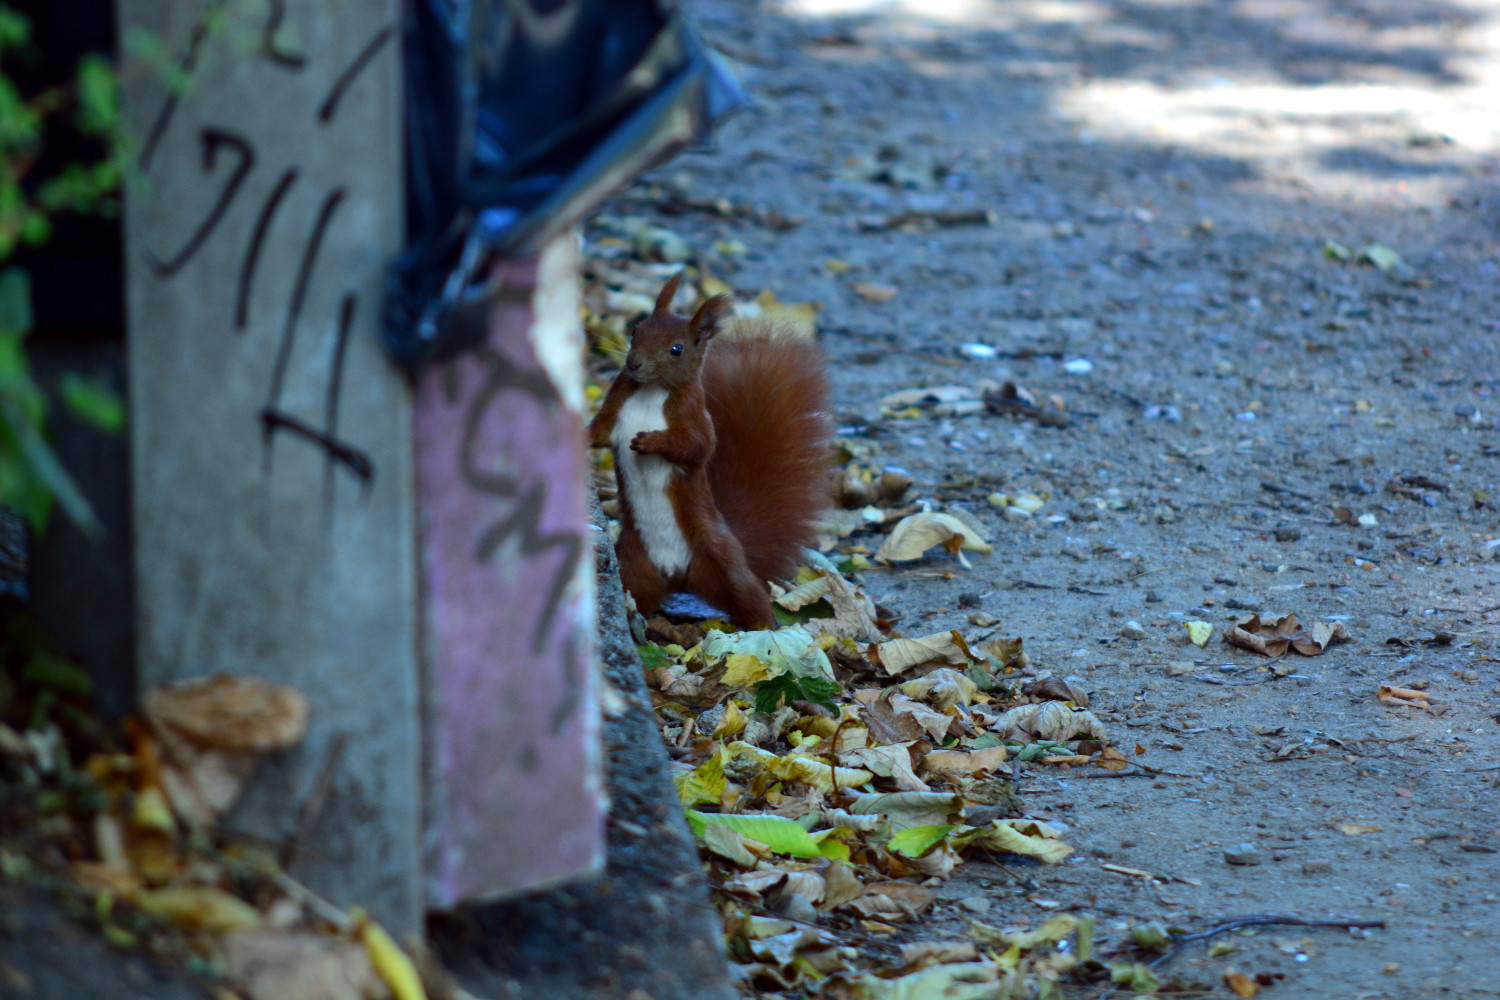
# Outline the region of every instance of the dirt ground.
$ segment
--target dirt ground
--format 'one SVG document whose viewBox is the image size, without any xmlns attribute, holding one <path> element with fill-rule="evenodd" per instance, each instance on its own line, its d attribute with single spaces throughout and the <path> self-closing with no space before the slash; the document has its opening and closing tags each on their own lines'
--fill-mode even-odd
<svg viewBox="0 0 1500 1000">
<path fill-rule="evenodd" d="M 912 473 L 917 495 L 973 511 L 997 547 L 970 572 L 945 557 L 864 577 L 911 635 L 997 618 L 996 632 L 1023 636 L 1038 668 L 1082 676 L 1115 741 L 1170 775 L 1144 780 L 1088 780 L 1040 768 L 1024 788 L 1030 811 L 1062 822 L 1080 852 L 1059 868 L 962 866 L 922 933 L 958 935 L 965 915 L 1038 921 L 1057 909 L 1099 912 L 1105 945 L 1129 917 L 1201 930 L 1250 913 L 1388 920 L 1386 930 L 1272 927 L 1229 937 L 1231 955 L 1192 944 L 1164 968 L 1219 990 L 1226 968 L 1279 977 L 1264 995 L 1281 998 L 1500 997 L 1500 513 L 1500 312 L 1496 308 L 1497 149 L 1500 145 L 1500 4 L 1396 0 L 927 0 L 782 0 L 781 4 L 704 0 L 693 7 L 710 40 L 731 56 L 753 99 L 711 150 L 684 155 L 614 206 L 651 216 L 666 190 L 758 208 L 737 219 L 698 212 L 656 216 L 712 256 L 734 286 L 819 302 L 843 434 L 878 445 L 880 462 Z M 891 418 L 879 403 L 891 391 L 1008 380 L 1067 403 L 1066 429 L 979 414 Z M 1271 662 L 1222 644 L 1223 629 L 1252 609 L 1345 623 L 1353 638 L 1314 657 Z M 1007 520 L 985 502 L 993 491 L 1047 493 L 1049 504 L 1029 521 Z M 1429 710 L 1382 704 L 1379 685 L 1426 686 Z M 1202 650 L 1185 642 L 1188 618 L 1216 626 Z M 1173 877 L 1158 883 L 1101 869 L 1107 863 Z M 1247 842 L 1260 863 L 1228 864 L 1224 853 Z M 882 303 L 856 293 L 856 282 L 896 290 Z"/>
</svg>

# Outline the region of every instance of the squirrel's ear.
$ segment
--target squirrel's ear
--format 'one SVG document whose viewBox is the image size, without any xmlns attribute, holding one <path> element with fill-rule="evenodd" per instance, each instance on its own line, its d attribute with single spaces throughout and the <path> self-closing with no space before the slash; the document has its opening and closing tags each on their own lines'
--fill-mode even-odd
<svg viewBox="0 0 1500 1000">
<path fill-rule="evenodd" d="M 654 314 L 658 315 L 670 312 L 671 303 L 679 288 L 684 272 L 680 271 L 670 279 L 659 294 L 655 304 Z"/>
<path fill-rule="evenodd" d="M 727 294 L 718 294 L 707 299 L 699 308 L 690 322 L 690 326 L 700 344 L 711 338 L 720 330 L 723 320 L 731 313 L 733 306 L 732 297 Z"/>
</svg>

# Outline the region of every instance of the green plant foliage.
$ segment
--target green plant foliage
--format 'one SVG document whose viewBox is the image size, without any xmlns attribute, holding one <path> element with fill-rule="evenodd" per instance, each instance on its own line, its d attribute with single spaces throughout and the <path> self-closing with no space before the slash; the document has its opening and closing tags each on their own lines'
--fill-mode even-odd
<svg viewBox="0 0 1500 1000">
<path fill-rule="evenodd" d="M 822 706 L 837 714 L 839 710 L 832 697 L 840 690 L 836 682 L 821 677 L 797 675 L 787 672 L 763 682 L 756 687 L 754 709 L 758 712 L 774 712 L 782 703 L 803 700 Z"/>
<path fill-rule="evenodd" d="M 97 55 L 81 59 L 70 82 L 32 95 L 22 94 L 0 61 L 0 267 L 23 245 L 38 246 L 51 238 L 53 215 L 66 212 L 115 215 L 127 151 L 121 137 L 117 73 L 109 61 Z M 37 532 L 44 529 L 55 504 L 88 535 L 97 536 L 101 529 L 91 507 L 52 449 L 46 436 L 47 398 L 32 376 L 23 341 L 34 325 L 29 274 L 22 268 L 10 266 L 0 270 L 0 503 L 18 512 Z M 126 420 L 122 401 L 107 388 L 72 374 L 63 379 L 59 389 L 66 409 L 102 431 L 118 432 Z M 51 176 L 36 176 L 46 127 L 55 120 L 64 120 L 81 134 L 98 140 L 100 154 L 93 160 L 68 163 Z M 0 58 L 16 51 L 30 42 L 30 21 L 8 4 L 0 3 Z"/>
</svg>

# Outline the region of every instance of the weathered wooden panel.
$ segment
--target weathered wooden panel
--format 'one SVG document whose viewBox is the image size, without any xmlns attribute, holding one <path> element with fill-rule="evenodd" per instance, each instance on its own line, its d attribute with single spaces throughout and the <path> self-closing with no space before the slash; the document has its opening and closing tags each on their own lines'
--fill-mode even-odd
<svg viewBox="0 0 1500 1000">
<path fill-rule="evenodd" d="M 128 193 L 126 223 L 139 667 L 143 684 L 225 670 L 255 674 L 299 687 L 313 704 L 313 725 L 305 745 L 264 770 L 229 825 L 279 839 L 292 837 L 307 797 L 323 785 L 300 838 L 294 873 L 338 903 L 360 903 L 397 931 L 420 927 L 420 714 L 410 390 L 381 353 L 377 333 L 382 274 L 402 239 L 401 97 L 397 0 L 326 4 L 302 0 L 254 4 L 120 0 L 123 36 L 144 30 L 161 39 L 193 78 L 190 88 L 174 93 L 150 73 L 127 78 L 126 117 L 141 140 L 142 179 Z"/>
<path fill-rule="evenodd" d="M 414 421 L 425 586 L 424 631 L 428 680 L 429 808 L 428 900 L 435 908 L 545 886 L 601 865 L 603 840 L 594 667 L 594 577 L 584 494 L 582 343 L 578 318 L 576 240 L 557 240 L 538 258 L 499 264 L 495 275 L 506 292 L 492 314 L 488 340 L 480 349 L 434 367 L 422 379 Z"/>
</svg>

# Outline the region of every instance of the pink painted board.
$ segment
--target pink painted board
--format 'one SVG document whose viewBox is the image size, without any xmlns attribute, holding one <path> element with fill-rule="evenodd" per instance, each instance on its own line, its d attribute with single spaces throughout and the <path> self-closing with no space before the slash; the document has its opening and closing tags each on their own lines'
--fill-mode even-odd
<svg viewBox="0 0 1500 1000">
<path fill-rule="evenodd" d="M 428 903 L 435 908 L 509 896 L 595 871 L 602 865 L 604 804 L 601 791 L 595 670 L 593 566 L 586 509 L 582 417 L 537 357 L 552 333 L 539 322 L 533 304 L 539 269 L 534 258 L 501 263 L 498 276 L 508 291 L 493 312 L 487 344 L 427 370 L 418 387 L 414 432 L 422 575 L 428 778 L 425 831 Z M 576 272 L 566 269 L 542 269 L 550 280 L 576 280 Z"/>
</svg>

